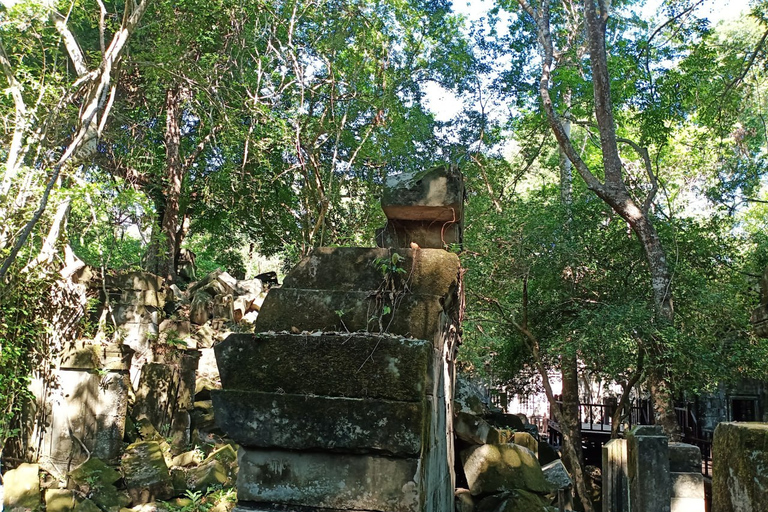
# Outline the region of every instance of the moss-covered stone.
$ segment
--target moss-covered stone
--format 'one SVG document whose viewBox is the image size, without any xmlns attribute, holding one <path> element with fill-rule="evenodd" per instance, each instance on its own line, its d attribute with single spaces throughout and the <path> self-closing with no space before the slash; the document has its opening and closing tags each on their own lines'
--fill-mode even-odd
<svg viewBox="0 0 768 512">
<path fill-rule="evenodd" d="M 281 394 L 221 390 L 214 393 L 217 422 L 230 437 L 243 446 L 257 448 L 268 448 L 276 446 L 293 450 L 328 450 L 357 452 L 362 451 L 383 452 L 399 455 L 418 455 L 422 448 L 421 439 L 424 419 L 423 404 L 419 402 L 398 402 L 382 400 Z"/>
<path fill-rule="evenodd" d="M 438 330 L 439 315 L 444 309 L 446 295 L 416 295 L 405 293 L 395 299 L 385 292 L 378 293 L 367 291 L 309 290 L 277 288 L 269 291 L 255 324 L 256 331 L 299 331 L 354 332 L 358 331 L 381 332 L 421 339 L 432 340 Z M 384 306 L 388 308 L 385 313 Z"/>
<path fill-rule="evenodd" d="M 712 486 L 713 510 L 717 512 L 735 512 L 764 510 L 768 500 L 768 423 L 721 423 L 715 429 L 713 443 L 713 479 Z"/>
<path fill-rule="evenodd" d="M 309 336 L 299 335 L 233 334 L 215 348 L 222 384 L 227 389 L 294 394 L 307 394 L 414 401 L 421 400 L 430 385 L 428 375 L 432 354 L 432 342 L 377 335 Z"/>
<path fill-rule="evenodd" d="M 464 195 L 463 177 L 455 166 L 440 166 L 424 171 L 407 172 L 388 177 L 381 202 L 382 208 L 389 219 L 413 220 L 456 221 L 462 218 Z"/>
<path fill-rule="evenodd" d="M 461 456 L 464 470 L 471 492 L 474 496 L 518 489 L 531 491 L 537 493 L 547 493 L 553 490 L 549 483 L 545 479 L 540 465 L 532 452 L 526 448 L 515 444 L 502 444 L 500 445 L 484 445 L 471 447 L 461 452 Z"/>
<path fill-rule="evenodd" d="M 206 457 L 205 462 L 216 460 L 228 466 L 236 465 L 237 459 L 237 450 L 236 445 L 226 444 L 217 448 Z"/>
</svg>

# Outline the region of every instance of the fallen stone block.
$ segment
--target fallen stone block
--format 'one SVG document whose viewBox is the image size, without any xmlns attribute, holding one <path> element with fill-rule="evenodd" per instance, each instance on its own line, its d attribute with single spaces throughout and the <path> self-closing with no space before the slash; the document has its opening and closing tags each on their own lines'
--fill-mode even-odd
<svg viewBox="0 0 768 512">
<path fill-rule="evenodd" d="M 538 461 L 532 452 L 526 448 L 515 444 L 504 444 L 500 445 L 482 445 L 469 448 L 461 452 L 461 458 L 471 493 L 475 496 L 519 489 L 545 494 L 553 491 L 552 487 L 546 480 Z"/>
<path fill-rule="evenodd" d="M 363 451 L 384 452 L 400 456 L 416 456 L 421 452 L 424 415 L 423 402 L 399 402 L 383 400 L 268 393 L 226 390 L 217 390 L 213 396 L 217 423 L 231 438 L 244 447 L 253 448 L 266 448 L 279 447 L 291 450 L 321 450 L 359 452 Z"/>
<path fill-rule="evenodd" d="M 47 489 L 45 492 L 45 496 L 46 512 L 72 512 L 75 508 L 77 504 L 77 500 L 74 491 L 65 489 Z"/>
<path fill-rule="evenodd" d="M 514 490 L 493 495 L 484 498 L 478 502 L 475 508 L 475 512 L 556 512 L 555 508 L 549 507 L 547 501 L 544 497 L 537 494 L 520 489 Z"/>
<path fill-rule="evenodd" d="M 293 506 L 316 507 L 324 509 L 359 510 L 397 512 L 418 512 L 422 498 L 419 483 L 419 464 L 417 459 L 400 459 L 368 455 L 348 455 L 270 450 L 260 451 L 241 449 L 239 453 L 239 471 L 237 479 L 238 501 L 282 504 L 288 511 Z"/>
<path fill-rule="evenodd" d="M 121 462 L 126 486 L 134 504 L 147 503 L 156 499 L 169 499 L 173 494 L 173 487 L 171 478 L 161 446 L 157 441 L 142 441 L 129 445 L 126 449 Z"/>
<path fill-rule="evenodd" d="M 498 444 L 500 441 L 500 434 L 496 429 L 480 417 L 464 412 L 459 412 L 455 414 L 454 427 L 454 432 L 458 438 L 469 443 L 476 444 Z"/>
<path fill-rule="evenodd" d="M 535 454 L 538 453 L 538 443 L 534 437 L 530 433 L 526 432 L 513 432 L 513 442 L 528 449 Z"/>
<path fill-rule="evenodd" d="M 197 467 L 189 469 L 186 474 L 186 488 L 194 492 L 205 492 L 210 488 L 217 485 L 224 485 L 230 480 L 230 472 L 226 465 L 217 460 L 210 460 Z"/>
</svg>

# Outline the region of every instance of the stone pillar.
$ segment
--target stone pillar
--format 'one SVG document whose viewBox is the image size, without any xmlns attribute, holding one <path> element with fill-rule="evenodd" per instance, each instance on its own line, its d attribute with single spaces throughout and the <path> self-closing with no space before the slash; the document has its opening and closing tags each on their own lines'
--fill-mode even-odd
<svg viewBox="0 0 768 512">
<path fill-rule="evenodd" d="M 408 203 L 385 208 L 393 230 L 388 248 L 318 248 L 287 275 L 282 286 L 269 291 L 255 324 L 256 334 L 233 334 L 215 348 L 222 388 L 212 392 L 216 420 L 221 429 L 239 444 L 238 511 L 269 510 L 403 512 L 446 512 L 453 510 L 454 494 L 452 412 L 455 351 L 459 341 L 460 269 L 458 257 L 442 249 L 444 234 L 454 228 L 454 241 L 459 241 L 462 200 L 450 204 L 453 196 L 463 198 L 462 176 L 450 167 L 395 180 L 388 196 Z M 415 221 L 427 238 L 411 238 Z M 402 220 L 409 229 L 394 228 L 394 222 Z"/>
<path fill-rule="evenodd" d="M 627 439 L 613 439 L 602 446 L 602 512 L 629 512 L 628 468 L 627 463 Z"/>
<path fill-rule="evenodd" d="M 640 425 L 632 428 L 626 436 L 627 444 L 627 470 L 630 499 L 631 512 L 670 512 L 671 483 L 670 483 L 668 439 L 660 426 L 644 426 Z"/>
<path fill-rule="evenodd" d="M 717 425 L 714 433 L 713 450 L 713 481 L 712 485 L 713 503 L 712 512 L 723 512 L 764 511 L 768 505 L 768 423 L 724 423 Z"/>
<path fill-rule="evenodd" d="M 669 443 L 669 465 L 671 484 L 671 512 L 705 512 L 705 495 L 704 478 L 701 472 L 702 462 L 700 449 L 696 446 L 683 443 Z"/>
</svg>

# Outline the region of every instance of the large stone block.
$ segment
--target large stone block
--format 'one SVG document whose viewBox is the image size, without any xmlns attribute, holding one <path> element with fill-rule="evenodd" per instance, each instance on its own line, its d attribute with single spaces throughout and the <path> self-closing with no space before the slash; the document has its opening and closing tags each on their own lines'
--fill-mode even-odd
<svg viewBox="0 0 768 512">
<path fill-rule="evenodd" d="M 419 171 L 399 174 L 387 178 L 381 205 L 388 219 L 457 222 L 462 220 L 463 212 L 464 190 L 463 179 L 456 166 L 442 166 L 425 171 Z"/>
<path fill-rule="evenodd" d="M 768 423 L 721 423 L 715 428 L 713 444 L 713 512 L 729 512 L 758 511 L 764 510 L 768 501 Z"/>
<path fill-rule="evenodd" d="M 316 335 L 262 334 L 233 334 L 214 348 L 218 364 L 222 386 L 227 389 L 306 395 L 337 396 L 413 401 L 420 401 L 428 390 L 432 342 L 388 336 L 366 335 Z"/>
<path fill-rule="evenodd" d="M 324 290 L 305 290 L 285 288 L 277 288 L 269 291 L 255 325 L 256 331 L 300 331 L 353 332 L 360 331 L 385 333 L 422 339 L 432 339 L 437 332 L 439 315 L 443 310 L 445 301 L 443 296 L 416 296 L 407 292 L 393 298 L 386 292 L 379 293 Z"/>
<path fill-rule="evenodd" d="M 538 493 L 547 493 L 553 490 L 550 484 L 546 481 L 540 465 L 533 452 L 522 446 L 510 443 L 497 445 L 483 445 L 471 447 L 460 453 L 464 470 L 472 495 L 477 495 L 522 489 Z"/>
<path fill-rule="evenodd" d="M 680 473 L 700 473 L 702 466 L 702 458 L 701 451 L 697 446 L 684 443 L 669 443 L 669 464 L 671 472 Z"/>
<path fill-rule="evenodd" d="M 628 484 L 632 506 L 632 512 L 670 512 L 670 504 L 671 486 L 669 468 L 668 438 L 664 434 L 660 426 L 636 426 L 627 433 L 627 468 Z"/>
<path fill-rule="evenodd" d="M 237 481 L 237 493 L 239 502 L 274 503 L 286 506 L 283 510 L 296 510 L 292 506 L 316 507 L 324 509 L 359 510 L 389 512 L 418 512 L 423 499 L 419 482 L 419 464 L 417 459 L 401 459 L 369 455 L 349 455 L 271 450 L 267 451 L 254 451 L 240 449 L 239 454 L 239 469 Z"/>
<path fill-rule="evenodd" d="M 408 293 L 416 295 L 446 295 L 457 289 L 459 262 L 457 255 L 440 249 L 422 249 L 342 248 L 332 248 L 322 247 L 316 249 L 307 257 L 301 260 L 285 278 L 282 288 L 348 291 L 372 291 L 380 288 L 384 280 L 380 267 L 374 264 L 375 260 L 391 262 L 393 255 L 397 255 L 396 266 L 405 270 L 397 275 L 408 287 Z"/>
<path fill-rule="evenodd" d="M 424 419 L 423 403 L 417 402 L 395 402 L 386 400 L 283 394 L 225 390 L 213 391 L 216 422 L 228 436 L 245 448 L 267 448 L 278 447 L 291 450 L 322 450 L 360 452 L 384 452 L 400 456 L 418 456 L 422 447 L 421 439 Z"/>
<path fill-rule="evenodd" d="M 158 292 L 162 291 L 164 279 L 153 274 L 139 271 L 125 273 L 112 275 L 107 275 L 105 279 L 105 286 L 110 289 L 133 290 L 146 290 Z"/>
</svg>

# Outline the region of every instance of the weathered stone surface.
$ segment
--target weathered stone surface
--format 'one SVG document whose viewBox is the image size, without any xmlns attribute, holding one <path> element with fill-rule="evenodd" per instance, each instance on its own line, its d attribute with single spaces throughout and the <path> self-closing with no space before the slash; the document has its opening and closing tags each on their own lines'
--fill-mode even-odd
<svg viewBox="0 0 768 512">
<path fill-rule="evenodd" d="M 495 493 L 517 489 L 523 489 L 540 493 L 552 492 L 552 488 L 545 479 L 540 465 L 532 452 L 526 448 L 515 444 L 503 444 L 501 445 L 482 445 L 469 448 L 461 453 L 464 470 L 472 494 L 476 496 L 482 494 Z"/>
<path fill-rule="evenodd" d="M 187 471 L 186 486 L 188 490 L 204 492 L 216 485 L 225 485 L 229 480 L 230 476 L 230 472 L 226 465 L 217 460 L 211 460 Z"/>
<path fill-rule="evenodd" d="M 669 443 L 669 464 L 671 472 L 684 473 L 688 472 L 697 473 L 701 472 L 702 462 L 702 457 L 700 449 L 697 446 L 684 443 Z"/>
<path fill-rule="evenodd" d="M 40 508 L 41 500 L 41 494 L 39 476 L 40 465 L 34 464 L 30 464 L 24 463 L 15 469 L 7 471 L 3 476 L 3 485 L 4 489 L 3 502 L 3 510 L 10 512 L 20 512 L 25 510 L 35 510 Z"/>
<path fill-rule="evenodd" d="M 385 228 L 376 231 L 376 242 L 378 247 L 387 248 L 409 248 L 413 242 L 423 249 L 448 249 L 453 244 L 459 244 L 462 240 L 461 228 L 458 223 L 438 221 L 402 221 L 389 219 Z"/>
<path fill-rule="evenodd" d="M 454 426 L 454 432 L 458 438 L 469 443 L 480 445 L 480 444 L 499 443 L 500 434 L 496 429 L 480 417 L 464 412 L 459 412 L 455 415 Z"/>
<path fill-rule="evenodd" d="M 683 473 L 673 472 L 670 474 L 672 483 L 671 512 L 705 512 L 705 487 L 703 475 L 698 471 L 694 473 Z"/>
<path fill-rule="evenodd" d="M 393 254 L 399 254 L 398 266 L 406 271 L 400 275 L 407 279 L 409 294 L 416 295 L 430 295 L 445 296 L 457 288 L 459 261 L 457 255 L 443 250 L 427 249 L 416 250 L 406 249 L 356 248 L 322 248 L 315 249 L 312 254 L 300 261 L 285 278 L 282 288 L 346 291 L 373 291 L 380 287 L 384 278 L 380 270 L 374 263 L 375 259 L 391 260 Z M 265 303 L 264 310 L 269 306 Z"/>
<path fill-rule="evenodd" d="M 448 221 L 457 222 L 462 219 L 463 212 L 464 190 L 463 179 L 456 166 L 442 166 L 425 171 L 418 171 L 391 176 L 387 178 L 382 201 L 382 208 L 389 219 L 411 220 Z"/>
<path fill-rule="evenodd" d="M 82 491 L 89 496 L 97 507 L 108 511 L 117 512 L 120 508 L 129 504 L 130 500 L 125 494 L 117 489 L 114 484 L 123 477 L 120 473 L 99 459 L 92 458 L 71 472 L 69 476 L 72 482 Z"/>
<path fill-rule="evenodd" d="M 45 492 L 45 496 L 46 512 L 71 512 L 74 510 L 77 503 L 76 497 L 74 491 L 63 489 L 47 489 Z"/>
<path fill-rule="evenodd" d="M 399 455 L 418 455 L 422 447 L 421 439 L 424 417 L 423 404 L 419 402 L 398 402 L 369 399 L 297 395 L 226 390 L 220 390 L 213 393 L 216 422 L 228 435 L 243 447 L 264 448 L 279 447 L 292 450 L 334 450 L 360 452 L 369 450 Z"/>
<path fill-rule="evenodd" d="M 525 447 L 535 454 L 538 453 L 538 442 L 530 433 L 526 432 L 513 432 L 513 441 L 514 443 Z"/>
<path fill-rule="evenodd" d="M 150 291 L 161 292 L 163 287 L 164 278 L 144 272 L 138 271 L 111 275 L 108 274 L 105 279 L 105 286 L 110 289 Z"/>
<path fill-rule="evenodd" d="M 126 486 L 134 504 L 147 503 L 156 499 L 167 499 L 173 495 L 173 487 L 171 477 L 160 444 L 154 441 L 141 441 L 129 445 L 126 449 L 121 462 Z"/>
<path fill-rule="evenodd" d="M 421 339 L 432 339 L 437 332 L 439 315 L 443 310 L 443 296 L 428 296 L 405 293 L 392 303 L 387 294 L 378 295 L 367 291 L 305 290 L 285 288 L 271 289 L 254 326 L 257 331 L 310 331 L 353 332 L 357 331 L 382 332 Z M 385 313 L 384 306 L 390 309 Z"/>
<path fill-rule="evenodd" d="M 635 426 L 626 434 L 627 444 L 627 469 L 628 484 L 632 506 L 632 512 L 669 512 L 671 487 L 669 471 L 669 458 L 668 439 L 659 426 Z"/>
<path fill-rule="evenodd" d="M 572 480 L 562 461 L 559 459 L 543 466 L 542 469 L 546 481 L 555 489 L 564 489 L 572 486 Z"/>
<path fill-rule="evenodd" d="M 627 439 L 612 439 L 602 446 L 602 512 L 629 512 L 629 499 L 627 453 Z"/>
<path fill-rule="evenodd" d="M 203 460 L 202 453 L 198 450 L 192 450 L 190 451 L 184 452 L 174 457 L 171 462 L 171 467 L 182 467 L 195 465 L 199 465 Z"/>
<path fill-rule="evenodd" d="M 122 369 L 114 370 L 109 368 L 124 368 L 130 363 L 131 348 L 111 345 L 70 348 L 66 355 L 66 364 L 75 368 L 64 368 L 58 372 L 56 388 L 44 387 L 40 381 L 35 381 L 32 387 L 40 405 L 48 408 L 45 429 L 41 433 L 38 456 L 44 469 L 56 474 L 69 464 L 75 465 L 86 460 L 88 454 L 74 438 L 81 440 L 91 455 L 105 460 L 116 461 L 121 449 L 124 435 L 130 384 L 128 373 Z"/>
<path fill-rule="evenodd" d="M 133 351 L 128 345 L 110 344 L 106 345 L 96 344 L 89 344 L 85 345 L 77 344 L 71 344 L 66 346 L 62 353 L 61 359 L 60 368 L 65 369 L 72 369 L 93 370 L 91 369 L 118 371 L 126 371 L 130 369 Z"/>
<path fill-rule="evenodd" d="M 270 502 L 288 505 L 285 510 L 292 510 L 292 506 L 318 507 L 325 509 L 361 510 L 395 512 L 417 512 L 422 499 L 418 482 L 418 461 L 414 459 L 399 459 L 369 455 L 349 455 L 280 451 L 253 451 L 241 449 L 239 453 L 239 471 L 237 479 L 238 498 L 240 502 Z"/>
<path fill-rule="evenodd" d="M 715 430 L 713 444 L 713 481 L 712 485 L 713 503 L 713 512 L 738 512 L 763 510 L 768 502 L 768 423 L 720 423 Z"/>
<path fill-rule="evenodd" d="M 486 416 L 490 411 L 485 401 L 482 390 L 473 382 L 463 374 L 459 373 L 456 378 L 454 398 L 454 408 L 455 414 L 462 412 L 477 416 Z"/>
<path fill-rule="evenodd" d="M 310 336 L 300 335 L 234 334 L 215 347 L 222 385 L 228 389 L 294 394 L 307 394 L 414 401 L 422 400 L 429 384 L 428 371 L 432 349 L 432 342 L 376 335 Z"/>
<path fill-rule="evenodd" d="M 477 503 L 476 512 L 549 512 L 553 509 L 547 506 L 547 502 L 545 498 L 534 493 L 529 492 L 522 489 L 517 489 L 486 497 Z"/>
</svg>

